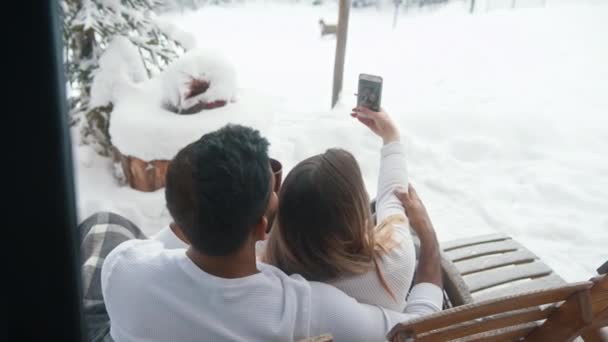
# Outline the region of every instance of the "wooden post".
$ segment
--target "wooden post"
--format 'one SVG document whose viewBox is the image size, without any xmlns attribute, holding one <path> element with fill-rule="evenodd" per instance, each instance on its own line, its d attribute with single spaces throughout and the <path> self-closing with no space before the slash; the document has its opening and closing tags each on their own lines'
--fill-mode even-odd
<svg viewBox="0 0 608 342">
<path fill-rule="evenodd" d="M 534 342 L 541 341 L 573 341 L 587 327 L 593 322 L 593 316 L 590 291 L 586 289 L 571 295 L 559 308 L 554 311 L 540 327 L 536 329 L 527 336 L 526 341 Z"/>
<path fill-rule="evenodd" d="M 475 0 L 471 0 L 470 5 L 470 13 L 473 13 L 475 8 Z"/>
<path fill-rule="evenodd" d="M 395 8 L 393 20 L 393 29 L 397 28 L 396 27 L 397 21 L 398 19 L 399 7 L 401 4 L 401 0 L 394 0 Z"/>
<path fill-rule="evenodd" d="M 345 53 L 347 39 L 349 14 L 350 4 L 350 0 L 340 0 L 339 7 L 339 15 L 337 31 L 337 37 L 335 59 L 334 69 L 332 103 L 332 108 L 336 105 L 342 88 L 343 80 Z"/>
<path fill-rule="evenodd" d="M 603 333 L 600 329 L 608 327 L 608 276 L 604 274 L 607 273 L 598 271 L 598 273 L 605 275 L 592 279 L 594 285 L 590 290 L 592 311 L 593 315 L 593 321 L 591 325 L 584 330 L 581 334 L 582 337 L 585 342 L 608 341 L 608 329 L 605 329 Z M 608 262 L 603 265 L 608 267 Z"/>
</svg>

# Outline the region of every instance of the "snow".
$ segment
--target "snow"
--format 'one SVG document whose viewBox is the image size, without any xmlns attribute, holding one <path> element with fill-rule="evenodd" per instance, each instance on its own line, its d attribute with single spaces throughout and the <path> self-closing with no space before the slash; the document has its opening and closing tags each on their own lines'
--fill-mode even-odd
<svg viewBox="0 0 608 342">
<path fill-rule="evenodd" d="M 170 159 L 183 147 L 207 133 L 220 128 L 230 121 L 254 127 L 264 134 L 270 134 L 270 125 L 278 108 L 278 104 L 273 103 L 273 97 L 255 89 L 242 89 L 237 93 L 235 72 L 233 67 L 226 59 L 213 52 L 196 50 L 185 54 L 158 76 L 124 92 L 115 98 L 110 128 L 112 143 L 124 154 L 138 157 L 145 160 Z M 207 102 L 218 100 L 230 101 L 224 107 L 208 110 L 192 115 L 179 115 L 164 109 L 164 104 L 168 102 L 186 108 L 201 100 Z M 210 82 L 209 88 L 205 93 L 186 100 L 187 84 L 192 77 L 204 79 Z"/>
<path fill-rule="evenodd" d="M 91 107 L 104 106 L 116 101 L 124 91 L 124 87 L 129 87 L 133 84 L 142 82 L 148 79 L 146 70 L 142 62 L 137 48 L 126 37 L 118 36 L 112 40 L 102 55 L 99 60 L 99 67 L 96 71 L 91 88 L 91 96 L 90 103 Z"/>
<path fill-rule="evenodd" d="M 175 25 L 173 23 L 165 21 L 160 18 L 154 17 L 154 22 L 161 30 L 164 33 L 170 38 L 176 41 L 187 51 L 194 50 L 196 47 L 196 40 L 192 34 L 181 30 Z"/>
<path fill-rule="evenodd" d="M 298 161 L 336 145 L 352 152 L 360 163 L 370 195 L 375 194 L 380 140 L 347 116 L 355 100 L 357 74 L 361 72 L 384 76 L 383 105 L 400 125 L 407 148 L 411 180 L 427 206 L 441 241 L 493 232 L 507 233 L 528 247 L 567 281 L 587 280 L 605 260 L 608 235 L 608 160 L 604 157 L 608 146 L 608 39 L 608 6 L 595 1 L 571 2 L 548 0 L 546 8 L 480 11 L 473 15 L 466 14 L 465 3 L 448 6 L 445 10 L 402 13 L 396 29 L 392 31 L 392 10 L 351 9 L 343 93 L 337 108 L 329 110 L 335 40 L 320 37 L 318 18 L 334 21 L 338 12 L 335 5 L 315 6 L 266 2 L 203 8 L 199 11 L 162 17 L 197 38 L 196 45 L 231 57 L 238 77 L 237 101 L 223 108 L 188 116 L 177 116 L 153 110 L 161 100 L 159 77 L 121 94 L 130 100 L 117 103 L 111 129 L 125 141 L 114 141 L 128 152 L 145 152 L 144 158 L 164 158 L 176 152 L 174 148 L 230 121 L 259 127 L 271 142 L 271 155 L 282 162 L 285 175 Z M 81 219 L 98 210 L 112 210 L 129 218 L 150 235 L 170 222 L 162 190 L 152 193 L 141 193 L 119 185 L 112 175 L 112 162 L 94 154 L 88 146 L 76 146 L 77 182 Z M 126 127 L 138 127 L 149 139 L 130 138 Z M 114 131 L 122 125 L 124 132 Z"/>
</svg>

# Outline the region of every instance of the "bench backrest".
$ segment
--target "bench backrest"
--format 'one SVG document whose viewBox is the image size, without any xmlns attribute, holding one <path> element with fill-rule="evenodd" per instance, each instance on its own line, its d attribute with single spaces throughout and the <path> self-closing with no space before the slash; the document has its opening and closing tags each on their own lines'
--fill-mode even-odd
<svg viewBox="0 0 608 342">
<path fill-rule="evenodd" d="M 523 339 L 527 341 L 566 341 L 578 336 L 587 328 L 608 324 L 608 277 L 597 277 L 594 282 L 589 281 L 569 284 L 558 287 L 528 292 L 484 301 L 457 307 L 395 326 L 388 335 L 389 341 L 447 341 L 467 337 L 467 341 L 517 341 Z"/>
</svg>

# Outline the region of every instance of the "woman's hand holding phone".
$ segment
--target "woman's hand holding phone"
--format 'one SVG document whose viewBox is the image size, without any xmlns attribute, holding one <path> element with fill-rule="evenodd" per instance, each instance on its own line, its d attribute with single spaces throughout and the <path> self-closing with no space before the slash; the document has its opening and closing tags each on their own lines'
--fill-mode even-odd
<svg viewBox="0 0 608 342">
<path fill-rule="evenodd" d="M 377 135 L 382 138 L 385 145 L 392 142 L 400 140 L 400 135 L 396 125 L 387 113 L 382 109 L 378 112 L 373 111 L 365 107 L 360 106 L 352 109 L 351 116 L 357 119 L 371 130 Z"/>
</svg>

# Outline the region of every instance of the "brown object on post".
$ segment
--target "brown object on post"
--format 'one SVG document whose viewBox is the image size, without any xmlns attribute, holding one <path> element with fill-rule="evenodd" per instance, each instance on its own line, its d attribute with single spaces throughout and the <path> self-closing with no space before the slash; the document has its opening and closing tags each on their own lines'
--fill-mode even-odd
<svg viewBox="0 0 608 342">
<path fill-rule="evenodd" d="M 123 155 L 117 148 L 114 148 L 114 160 L 120 162 L 123 173 L 127 182 L 131 188 L 145 192 L 153 192 L 165 186 L 165 177 L 170 160 L 158 160 L 146 161 L 136 157 Z"/>
</svg>

